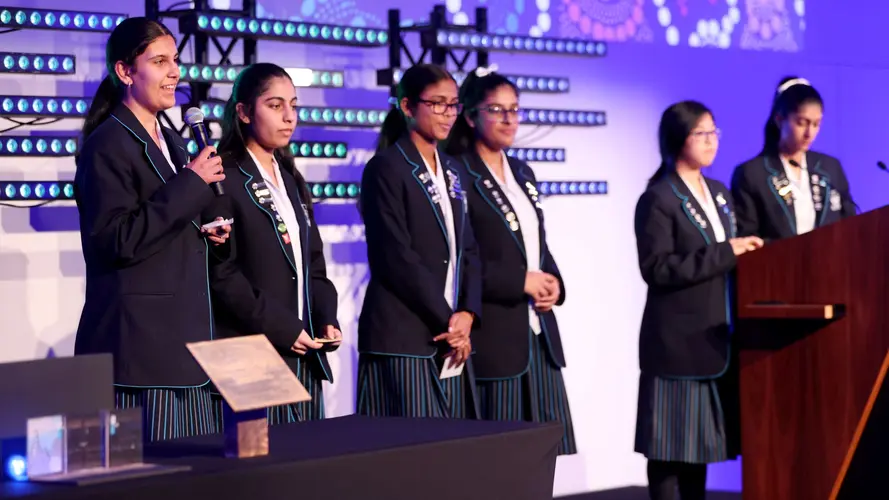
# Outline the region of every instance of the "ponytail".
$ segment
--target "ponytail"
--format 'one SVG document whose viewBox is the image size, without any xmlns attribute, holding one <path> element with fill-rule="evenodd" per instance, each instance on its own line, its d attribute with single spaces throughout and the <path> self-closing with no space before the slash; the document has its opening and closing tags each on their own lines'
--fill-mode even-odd
<svg viewBox="0 0 889 500">
<path fill-rule="evenodd" d="M 781 136 L 781 132 L 775 120 L 775 111 L 773 109 L 767 120 L 764 129 L 764 143 L 762 153 L 765 155 L 774 155 L 778 153 Z"/>
<path fill-rule="evenodd" d="M 91 133 L 109 117 L 116 106 L 121 102 L 122 96 L 114 77 L 109 74 L 102 81 L 98 88 L 87 113 L 81 132 L 81 140 L 87 139 Z"/>
<path fill-rule="evenodd" d="M 274 151 L 274 156 L 280 167 L 289 171 L 295 179 L 298 187 L 300 197 L 305 205 L 309 216 L 314 221 L 314 211 L 311 194 L 308 188 L 307 182 L 296 166 L 294 158 L 287 148 L 279 148 Z"/>
<path fill-rule="evenodd" d="M 464 111 L 458 118 L 451 130 L 445 144 L 445 152 L 450 155 L 455 157 L 463 155 L 473 150 L 477 139 L 475 130 L 469 125 L 468 120 L 467 111 Z"/>
<path fill-rule="evenodd" d="M 378 141 L 376 149 L 377 153 L 381 152 L 396 143 L 400 137 L 407 133 L 408 129 L 405 117 L 404 117 L 398 104 L 394 104 L 388 113 L 381 127 Z"/>
</svg>

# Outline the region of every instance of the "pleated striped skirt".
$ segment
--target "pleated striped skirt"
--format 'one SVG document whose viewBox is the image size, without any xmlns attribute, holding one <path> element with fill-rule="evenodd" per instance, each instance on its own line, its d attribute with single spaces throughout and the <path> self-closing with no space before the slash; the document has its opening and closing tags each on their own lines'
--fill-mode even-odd
<svg viewBox="0 0 889 500">
<path fill-rule="evenodd" d="M 275 425 L 325 419 L 325 412 L 322 385 L 323 377 L 318 374 L 312 363 L 301 360 L 296 375 L 299 380 L 310 394 L 311 399 L 305 402 L 274 406 L 267 409 L 267 416 L 269 425 Z M 216 406 L 216 410 L 220 416 L 220 430 L 225 429 L 222 425 L 223 420 L 221 416 L 224 412 L 224 401 L 220 394 L 214 394 L 214 402 Z"/>
<path fill-rule="evenodd" d="M 560 368 L 551 361 L 545 339 L 542 335 L 532 335 L 529 368 L 525 373 L 516 377 L 502 380 L 481 380 L 477 382 L 479 401 L 482 418 L 489 420 L 519 420 L 535 422 L 560 422 L 564 430 L 558 453 L 562 455 L 573 454 L 577 452 L 572 420 L 563 377 Z"/>
<path fill-rule="evenodd" d="M 440 371 L 434 359 L 370 354 L 363 353 L 359 355 L 357 401 L 356 410 L 358 414 L 371 416 L 402 417 L 476 418 L 478 414 L 471 360 L 467 362 L 461 375 L 440 380 Z"/>
<path fill-rule="evenodd" d="M 651 460 L 704 464 L 724 461 L 732 458 L 729 449 L 729 437 L 726 427 L 726 420 L 717 380 L 701 380 L 669 379 L 643 374 L 640 378 L 635 444 L 635 451 L 644 455 Z"/>
<path fill-rule="evenodd" d="M 115 407 L 121 409 L 142 407 L 143 433 L 145 441 L 152 442 L 221 432 L 221 413 L 218 413 L 208 386 L 188 388 L 141 388 L 115 387 Z"/>
</svg>

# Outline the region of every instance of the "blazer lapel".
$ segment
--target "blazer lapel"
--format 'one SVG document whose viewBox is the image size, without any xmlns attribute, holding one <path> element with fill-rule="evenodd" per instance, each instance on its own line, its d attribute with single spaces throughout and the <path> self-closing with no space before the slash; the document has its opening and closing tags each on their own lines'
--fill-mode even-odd
<svg viewBox="0 0 889 500">
<path fill-rule="evenodd" d="M 768 188 L 773 194 L 779 206 L 780 206 L 793 233 L 797 235 L 797 231 L 791 184 L 787 176 L 779 157 L 772 156 L 764 156 L 764 167 L 769 175 L 767 179 Z"/>
<path fill-rule="evenodd" d="M 248 155 L 247 157 L 237 160 L 238 168 L 245 177 L 244 187 L 253 203 L 268 216 L 279 244 L 293 272 L 298 272 L 294 263 L 293 251 L 291 243 L 291 237 L 298 237 L 300 232 L 299 228 L 288 228 L 280 214 L 273 200 L 268 186 L 260 173 L 259 168 Z M 295 231 L 292 236 L 290 231 Z"/>
<path fill-rule="evenodd" d="M 439 193 L 421 155 L 409 137 L 405 136 L 396 142 L 396 146 L 399 151 L 406 161 L 412 168 L 412 175 L 423 190 L 438 222 L 441 231 L 447 245 L 449 241 L 447 230 L 444 221 L 444 215 L 442 210 L 438 203 L 442 196 L 447 196 L 447 193 Z"/>
<path fill-rule="evenodd" d="M 723 192 L 721 187 L 707 178 L 706 180 L 718 212 L 719 217 L 725 233 L 726 239 L 730 239 L 736 237 L 737 231 L 737 224 L 735 214 L 733 209 L 728 202 L 727 194 Z"/>
<path fill-rule="evenodd" d="M 507 157 L 512 172 L 515 179 L 531 202 L 535 209 L 537 214 L 540 257 L 541 260 L 540 265 L 542 268 L 545 255 L 544 250 L 546 247 L 546 240 L 544 226 L 544 217 L 541 203 L 539 200 L 539 194 L 536 184 L 531 180 L 534 179 L 533 173 L 529 171 L 529 167 L 523 162 Z"/>
<path fill-rule="evenodd" d="M 505 194 L 501 192 L 500 186 L 480 157 L 474 152 L 462 156 L 462 160 L 468 172 L 474 179 L 474 186 L 486 203 L 500 218 L 524 257 L 527 258 L 521 228 L 514 208 Z"/>
<path fill-rule="evenodd" d="M 828 174 L 822 169 L 821 160 L 813 157 L 814 156 L 807 152 L 807 165 L 813 165 L 808 169 L 810 177 L 810 186 L 816 218 L 816 227 L 821 227 L 824 223 L 828 212 L 834 208 L 829 210 L 825 201 L 829 201 L 831 205 L 835 205 L 834 199 L 840 200 L 839 192 L 831 189 L 831 180 Z M 841 206 L 841 202 L 836 204 Z"/>
<path fill-rule="evenodd" d="M 715 234 L 710 224 L 707 219 L 704 211 L 682 179 L 675 172 L 670 175 L 670 184 L 675 196 L 680 200 L 682 210 L 686 215 L 690 223 L 696 227 L 708 245 L 715 242 Z"/>
<path fill-rule="evenodd" d="M 448 191 L 447 196 L 451 205 L 451 210 L 453 219 L 455 240 L 455 246 L 459 255 L 462 245 L 462 232 L 465 221 L 465 216 L 468 206 L 468 202 L 465 192 L 461 183 L 459 174 L 452 164 L 452 158 L 445 156 L 440 156 L 444 173 L 445 181 L 448 187 Z"/>
<path fill-rule="evenodd" d="M 181 138 L 180 140 L 175 136 L 175 132 L 165 127 L 161 127 L 162 131 L 170 153 L 170 155 L 177 172 L 184 168 L 189 163 L 189 156 L 181 143 Z"/>
</svg>

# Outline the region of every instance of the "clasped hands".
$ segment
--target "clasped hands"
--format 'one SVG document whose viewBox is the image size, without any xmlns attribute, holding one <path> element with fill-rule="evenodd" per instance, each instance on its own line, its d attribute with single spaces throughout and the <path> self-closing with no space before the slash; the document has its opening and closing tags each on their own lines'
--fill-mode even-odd
<svg viewBox="0 0 889 500">
<path fill-rule="evenodd" d="M 469 358 L 472 349 L 471 345 L 470 334 L 474 318 L 472 314 L 468 312 L 462 311 L 453 314 L 450 318 L 448 326 L 448 332 L 440 334 L 433 339 L 435 342 L 446 341 L 452 350 L 444 356 L 451 359 L 451 366 L 458 366 L 463 363 Z"/>
<path fill-rule="evenodd" d="M 524 292 L 534 300 L 534 306 L 537 311 L 542 312 L 546 312 L 550 311 L 559 299 L 561 294 L 560 282 L 554 275 L 539 271 L 528 271 L 526 275 L 524 288 Z"/>
</svg>

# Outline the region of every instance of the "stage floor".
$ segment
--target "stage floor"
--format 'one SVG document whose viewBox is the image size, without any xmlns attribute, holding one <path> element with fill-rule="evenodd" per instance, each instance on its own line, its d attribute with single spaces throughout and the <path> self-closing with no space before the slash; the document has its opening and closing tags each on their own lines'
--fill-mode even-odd
<svg viewBox="0 0 889 500">
<path fill-rule="evenodd" d="M 556 500 L 649 500 L 647 488 L 643 487 L 628 487 L 595 492 L 578 495 L 556 497 Z M 709 491 L 707 495 L 707 500 L 741 500 L 741 493 Z"/>
</svg>

